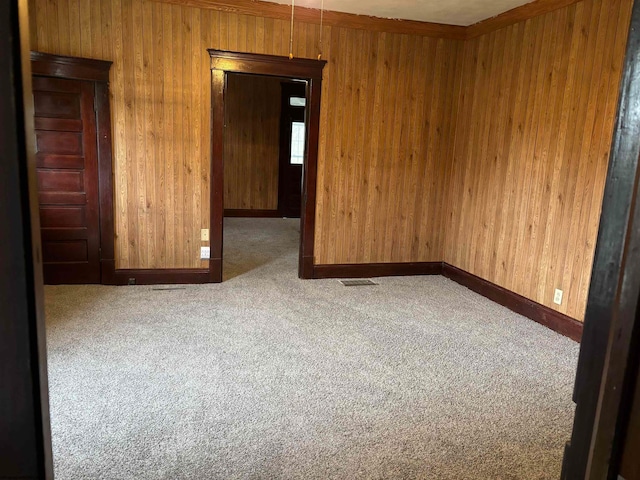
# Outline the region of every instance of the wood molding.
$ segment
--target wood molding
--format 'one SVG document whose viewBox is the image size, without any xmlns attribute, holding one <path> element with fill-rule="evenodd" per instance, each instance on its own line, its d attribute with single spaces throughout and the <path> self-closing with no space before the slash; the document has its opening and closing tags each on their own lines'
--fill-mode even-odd
<svg viewBox="0 0 640 480">
<path fill-rule="evenodd" d="M 262 218 L 281 218 L 282 216 L 278 210 L 249 209 L 224 209 L 224 217 L 239 217 Z"/>
<path fill-rule="evenodd" d="M 360 264 L 337 264 L 315 265 L 313 268 L 313 279 L 339 278 L 362 278 L 392 276 L 431 275 L 438 275 L 442 274 L 442 262 L 415 262 L 413 263 L 382 263 Z"/>
<path fill-rule="evenodd" d="M 549 13 L 562 8 L 566 7 L 583 0 L 537 0 L 535 1 L 515 8 L 494 17 L 481 21 L 466 28 L 466 39 L 471 39 L 483 35 L 519 22 L 525 21 L 535 17 Z"/>
<path fill-rule="evenodd" d="M 0 426 L 0 478 L 42 479 L 52 480 L 54 475 L 50 425 L 42 255 L 36 175 L 34 109 L 29 53 L 29 19 L 27 2 L 11 1 L 0 2 L 0 89 L 2 96 L 0 103 L 0 149 L 2 156 L 0 163 L 0 204 L 0 220 L 3 230 L 0 245 L 0 299 L 3 314 L 0 323 Z"/>
<path fill-rule="evenodd" d="M 444 276 L 505 307 L 578 342 L 581 340 L 583 324 L 579 321 L 497 285 L 444 262 L 442 270 Z"/>
<path fill-rule="evenodd" d="M 115 237 L 114 214 L 113 183 L 112 131 L 109 92 L 109 87 L 107 82 L 100 81 L 95 83 L 96 132 L 98 139 L 97 152 L 99 181 L 100 237 L 101 281 L 104 285 L 106 279 L 114 274 L 115 262 L 106 264 L 103 260 L 115 260 Z"/>
<path fill-rule="evenodd" d="M 211 69 L 222 71 L 226 73 L 238 73 L 277 76 L 294 79 L 322 79 L 322 71 L 328 61 L 302 58 L 291 59 L 282 56 L 208 49 L 211 60 Z M 279 73 L 286 71 L 286 75 Z"/>
<path fill-rule="evenodd" d="M 112 63 L 111 61 L 65 56 L 32 51 L 31 56 L 32 75 L 50 76 L 69 79 L 84 80 L 107 83 L 109 80 L 109 73 Z"/>
<path fill-rule="evenodd" d="M 466 38 L 467 27 L 409 20 L 383 18 L 324 10 L 323 24 L 328 26 L 367 30 L 391 33 L 405 34 L 462 40 Z M 203 8 L 244 15 L 259 16 L 284 20 L 289 20 L 291 16 L 291 9 L 289 5 L 280 4 L 257 0 L 159 0 L 163 2 L 192 7 Z M 303 7 L 295 7 L 295 21 L 313 24 L 320 24 L 320 10 Z"/>
<path fill-rule="evenodd" d="M 299 260 L 299 269 L 300 275 L 299 275 L 301 279 L 314 279 L 314 258 L 309 256 L 302 256 Z"/>
<path fill-rule="evenodd" d="M 223 197 L 224 185 L 224 122 L 226 79 L 228 73 L 247 73 L 307 80 L 306 97 L 307 101 L 306 118 L 308 126 L 303 171 L 302 197 L 303 203 L 301 210 L 299 264 L 298 276 L 304 279 L 308 273 L 304 258 L 314 258 L 317 168 L 319 140 L 321 93 L 322 89 L 322 72 L 327 62 L 323 60 L 293 59 L 281 56 L 234 52 L 213 49 L 209 49 L 211 73 L 211 154 L 210 217 L 211 258 L 208 271 L 210 281 L 214 283 L 222 282 L 223 234 L 224 201 Z"/>
<path fill-rule="evenodd" d="M 298 274 L 300 278 L 308 278 L 309 270 L 308 258 L 313 265 L 315 246 L 315 229 L 316 223 L 318 163 L 318 152 L 320 140 L 319 134 L 320 128 L 320 117 L 322 82 L 322 76 L 310 79 L 307 85 L 307 107 L 305 112 L 307 128 L 307 136 L 303 169 L 302 198 L 300 225 L 300 246 Z"/>
<path fill-rule="evenodd" d="M 179 284 L 200 284 L 209 282 L 209 271 L 206 269 L 117 269 L 111 278 L 109 284 L 116 285 L 131 285 L 130 280 L 133 280 L 135 285 Z"/>
<path fill-rule="evenodd" d="M 311 278 L 317 279 L 336 278 L 368 278 L 390 276 L 425 275 L 442 275 L 505 307 L 580 343 L 583 326 L 581 322 L 497 285 L 444 262 L 418 262 L 416 263 L 390 263 L 356 264 L 314 265 Z"/>
<path fill-rule="evenodd" d="M 464 26 L 400 19 L 391 19 L 333 11 L 329 10 L 324 12 L 323 24 L 329 26 L 391 33 L 404 34 L 459 40 L 471 39 L 528 19 L 569 6 L 583 0 L 537 0 L 469 26 Z M 216 0 L 155 0 L 161 2 L 238 14 L 243 15 L 259 16 L 289 21 L 291 13 L 290 6 L 258 0 L 238 0 L 234 1 Z M 320 24 L 320 10 L 311 8 L 295 7 L 295 21 L 313 24 Z"/>
</svg>

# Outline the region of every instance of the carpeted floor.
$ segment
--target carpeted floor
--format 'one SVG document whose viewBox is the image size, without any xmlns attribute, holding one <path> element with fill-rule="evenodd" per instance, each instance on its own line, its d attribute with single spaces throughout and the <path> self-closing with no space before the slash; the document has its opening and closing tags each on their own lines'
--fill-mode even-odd
<svg viewBox="0 0 640 480">
<path fill-rule="evenodd" d="M 335 280 L 299 281 L 296 276 L 298 221 L 274 219 L 226 219 L 225 283 L 217 285 L 188 286 L 180 290 L 155 290 L 151 287 L 60 286 L 46 288 L 51 408 L 56 479 L 70 479 L 559 479 L 563 446 L 570 436 L 573 411 L 571 395 L 579 345 L 440 276 L 381 278 L 378 287 L 344 287 Z"/>
</svg>

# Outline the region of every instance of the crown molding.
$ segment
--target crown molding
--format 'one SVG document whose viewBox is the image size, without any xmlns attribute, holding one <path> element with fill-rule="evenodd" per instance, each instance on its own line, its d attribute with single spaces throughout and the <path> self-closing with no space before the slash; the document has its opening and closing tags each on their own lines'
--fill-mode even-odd
<svg viewBox="0 0 640 480">
<path fill-rule="evenodd" d="M 536 0 L 536 1 L 520 6 L 494 17 L 481 21 L 466 28 L 466 39 L 472 39 L 481 36 L 517 23 L 567 7 L 582 0 Z"/>
<path fill-rule="evenodd" d="M 584 0 L 536 0 L 470 26 L 460 26 L 400 19 L 390 19 L 332 11 L 324 11 L 323 24 L 329 26 L 401 34 L 405 34 L 459 40 L 472 39 L 529 19 L 566 7 Z M 242 15 L 259 16 L 284 20 L 290 20 L 291 10 L 289 5 L 274 3 L 261 0 L 153 0 L 177 5 L 215 10 Z M 320 24 L 320 10 L 303 7 L 295 7 L 295 21 L 313 24 Z"/>
<path fill-rule="evenodd" d="M 414 35 L 462 40 L 466 38 L 467 27 L 398 19 L 389 19 L 325 10 L 323 17 L 323 24 L 329 26 L 358 29 L 382 32 Z M 291 6 L 258 0 L 159 0 L 163 2 L 185 6 L 203 8 L 244 15 L 260 16 L 284 20 L 289 20 L 291 16 Z M 303 7 L 295 7 L 295 21 L 320 25 L 320 10 Z"/>
</svg>

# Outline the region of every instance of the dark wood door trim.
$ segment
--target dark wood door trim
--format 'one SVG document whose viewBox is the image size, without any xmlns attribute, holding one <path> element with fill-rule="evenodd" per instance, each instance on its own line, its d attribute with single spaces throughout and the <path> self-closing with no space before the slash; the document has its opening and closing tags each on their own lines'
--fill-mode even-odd
<svg viewBox="0 0 640 480">
<path fill-rule="evenodd" d="M 115 272 L 114 231 L 112 144 L 111 120 L 109 94 L 109 73 L 112 62 L 108 61 L 55 55 L 39 52 L 31 52 L 31 59 L 32 75 L 88 81 L 94 82 L 94 107 L 96 118 L 96 126 L 99 198 L 101 283 L 106 284 L 112 284 L 116 282 Z"/>
<path fill-rule="evenodd" d="M 0 240 L 0 303 L 2 310 L 0 317 L 0 478 L 41 479 L 53 479 L 53 465 L 49 411 L 42 259 L 36 178 L 34 113 L 29 56 L 28 5 L 25 1 L 9 0 L 0 3 L 0 91 L 2 95 L 0 102 L 0 149 L 2 156 L 0 163 L 0 223 L 3 229 Z"/>
<path fill-rule="evenodd" d="M 299 278 L 313 278 L 313 261 L 315 226 L 317 168 L 319 134 L 322 73 L 326 61 L 303 59 L 293 59 L 278 56 L 232 52 L 208 49 L 211 60 L 211 116 L 211 192 L 210 219 L 211 257 L 209 267 L 209 277 L 211 282 L 222 282 L 223 219 L 224 215 L 223 197 L 224 135 L 224 121 L 226 78 L 228 73 L 240 73 L 273 76 L 307 81 L 306 97 L 307 101 L 306 115 L 307 135 L 303 173 L 300 252 L 299 257 Z"/>
<path fill-rule="evenodd" d="M 31 51 L 31 57 L 32 75 L 38 75 L 69 79 L 93 81 L 105 83 L 109 83 L 109 73 L 112 62 L 102 60 L 56 55 L 47 53 Z"/>
</svg>

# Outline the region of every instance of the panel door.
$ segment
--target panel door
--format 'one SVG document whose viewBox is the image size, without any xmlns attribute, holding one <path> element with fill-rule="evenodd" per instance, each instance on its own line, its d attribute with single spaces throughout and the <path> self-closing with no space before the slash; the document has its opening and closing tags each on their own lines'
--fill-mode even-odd
<svg viewBox="0 0 640 480">
<path fill-rule="evenodd" d="M 34 76 L 33 87 L 35 114 L 36 156 L 45 283 L 56 284 L 100 283 L 100 242 L 96 125 L 94 106 L 94 82 Z"/>
</svg>

